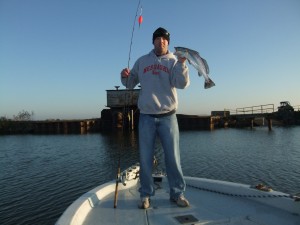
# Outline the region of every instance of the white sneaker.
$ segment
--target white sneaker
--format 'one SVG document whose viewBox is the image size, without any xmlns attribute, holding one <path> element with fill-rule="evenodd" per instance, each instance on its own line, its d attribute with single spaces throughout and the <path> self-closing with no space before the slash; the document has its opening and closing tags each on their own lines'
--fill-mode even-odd
<svg viewBox="0 0 300 225">
<path fill-rule="evenodd" d="M 138 208 L 143 209 L 148 209 L 150 206 L 150 198 L 148 197 L 143 197 L 145 198 L 141 198 L 141 200 L 139 204 L 138 203 Z"/>
<path fill-rule="evenodd" d="M 188 207 L 190 205 L 188 200 L 182 195 L 180 196 L 176 199 L 172 198 L 170 198 L 171 201 L 176 203 L 178 205 L 176 206 L 183 207 Z"/>
</svg>

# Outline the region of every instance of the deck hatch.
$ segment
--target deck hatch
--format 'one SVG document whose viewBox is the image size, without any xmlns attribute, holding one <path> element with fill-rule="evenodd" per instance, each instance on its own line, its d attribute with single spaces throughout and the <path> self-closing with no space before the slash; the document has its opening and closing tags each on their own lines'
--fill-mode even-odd
<svg viewBox="0 0 300 225">
<path fill-rule="evenodd" d="M 190 215 L 185 215 L 173 217 L 181 224 L 189 224 L 194 223 L 200 221 L 197 218 L 192 215 L 188 214 Z"/>
</svg>

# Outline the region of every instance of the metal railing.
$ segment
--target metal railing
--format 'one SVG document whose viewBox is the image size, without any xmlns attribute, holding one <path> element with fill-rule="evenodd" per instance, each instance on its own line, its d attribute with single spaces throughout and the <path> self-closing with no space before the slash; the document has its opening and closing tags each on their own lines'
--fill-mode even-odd
<svg viewBox="0 0 300 225">
<path fill-rule="evenodd" d="M 266 105 L 251 106 L 247 107 L 237 108 L 234 110 L 227 109 L 223 110 L 226 111 L 230 112 L 230 115 L 241 115 L 239 114 L 245 115 L 258 114 L 262 114 L 273 113 L 274 111 L 274 104 L 264 104 Z"/>
<path fill-rule="evenodd" d="M 225 117 L 229 115 L 246 115 L 257 114 L 255 115 L 262 114 L 273 113 L 278 110 L 277 109 L 275 110 L 274 104 L 264 104 L 266 105 L 262 105 L 254 106 L 244 107 L 233 109 L 224 109 L 224 115 Z M 294 111 L 300 111 L 300 105 L 296 105 L 292 106 L 294 109 Z"/>
</svg>

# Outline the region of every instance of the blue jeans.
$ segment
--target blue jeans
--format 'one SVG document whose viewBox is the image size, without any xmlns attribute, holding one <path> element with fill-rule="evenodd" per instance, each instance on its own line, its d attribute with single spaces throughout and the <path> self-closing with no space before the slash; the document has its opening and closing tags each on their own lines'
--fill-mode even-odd
<svg viewBox="0 0 300 225">
<path fill-rule="evenodd" d="M 177 119 L 175 112 L 174 114 L 168 116 L 156 118 L 146 114 L 140 114 L 139 123 L 139 140 L 140 162 L 141 169 L 140 170 L 140 180 L 141 186 L 139 190 L 141 198 L 153 196 L 155 194 L 155 190 L 152 176 L 154 151 L 155 141 L 157 136 L 159 137 L 164 151 L 164 155 L 166 168 L 166 171 L 170 189 L 170 197 L 177 199 L 185 190 L 186 185 L 183 176 L 180 160 L 179 137 L 179 131 Z"/>
</svg>

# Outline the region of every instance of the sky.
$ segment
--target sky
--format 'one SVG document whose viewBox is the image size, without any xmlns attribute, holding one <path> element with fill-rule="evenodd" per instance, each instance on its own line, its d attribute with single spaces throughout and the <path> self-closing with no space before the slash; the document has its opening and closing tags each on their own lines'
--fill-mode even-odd
<svg viewBox="0 0 300 225">
<path fill-rule="evenodd" d="M 281 101 L 289 101 L 293 107 L 300 104 L 300 0 L 294 0 L 156 0 L 140 0 L 142 10 L 138 9 L 138 17 L 142 11 L 143 21 L 140 27 L 135 19 L 139 0 L 111 0 L 107 1 L 93 0 L 0 0 L 0 117 L 12 118 L 21 111 L 34 112 L 34 120 L 57 119 L 80 119 L 99 118 L 103 109 L 107 108 L 106 90 L 113 90 L 115 86 L 121 86 L 120 73 L 128 64 L 132 30 L 133 36 L 129 67 L 132 67 L 136 59 L 152 50 L 152 33 L 159 27 L 165 27 L 171 34 L 169 50 L 174 52 L 174 47 L 181 46 L 196 50 L 208 63 L 210 70 L 210 77 L 217 85 L 209 89 L 204 89 L 204 77 L 198 77 L 196 69 L 189 65 L 190 77 L 190 86 L 183 90 L 178 90 L 179 105 L 177 113 L 192 115 L 210 115 L 211 111 L 230 109 L 268 104 L 274 104 L 275 110 Z"/>
</svg>

